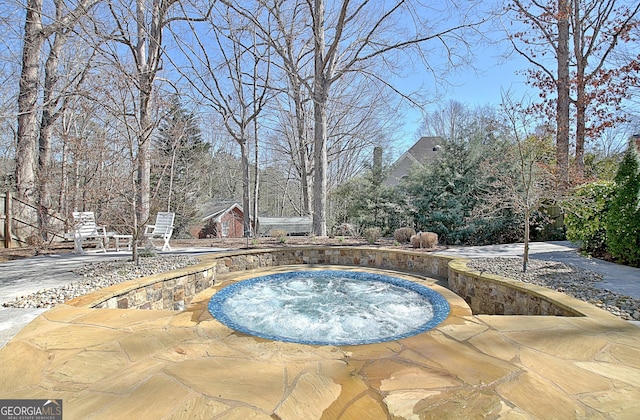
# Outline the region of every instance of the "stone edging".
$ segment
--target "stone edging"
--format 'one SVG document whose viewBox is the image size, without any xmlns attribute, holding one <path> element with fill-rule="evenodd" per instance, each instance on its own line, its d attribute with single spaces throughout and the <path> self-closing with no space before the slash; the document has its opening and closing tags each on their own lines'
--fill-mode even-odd
<svg viewBox="0 0 640 420">
<path fill-rule="evenodd" d="M 475 314 L 504 315 L 614 316 L 587 303 L 547 288 L 473 270 L 466 267 L 467 260 L 417 251 L 360 247 L 297 247 L 291 248 L 263 249 L 213 253 L 201 256 L 199 264 L 168 272 L 120 283 L 71 300 L 66 304 L 94 308 L 123 308 L 184 310 L 196 294 L 213 285 L 218 274 L 257 269 L 283 265 L 324 264 L 389 269 L 448 280 L 450 289 L 465 300 Z"/>
</svg>

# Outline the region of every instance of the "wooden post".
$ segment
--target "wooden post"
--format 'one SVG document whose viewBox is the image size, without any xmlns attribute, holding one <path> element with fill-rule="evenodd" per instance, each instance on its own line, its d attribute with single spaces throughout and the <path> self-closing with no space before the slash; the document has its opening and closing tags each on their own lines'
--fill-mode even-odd
<svg viewBox="0 0 640 420">
<path fill-rule="evenodd" d="M 11 197 L 11 192 L 7 191 L 5 195 L 5 224 L 4 229 L 5 233 L 4 237 L 5 247 L 7 249 L 12 247 L 12 237 L 11 222 L 12 218 L 11 213 L 11 206 L 12 202 Z"/>
</svg>

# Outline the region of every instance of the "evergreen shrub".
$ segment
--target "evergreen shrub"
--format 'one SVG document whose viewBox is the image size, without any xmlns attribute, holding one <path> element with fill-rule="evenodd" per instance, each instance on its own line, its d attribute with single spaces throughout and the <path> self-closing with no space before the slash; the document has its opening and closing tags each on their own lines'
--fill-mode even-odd
<svg viewBox="0 0 640 420">
<path fill-rule="evenodd" d="M 638 152 L 633 142 L 631 142 L 615 177 L 615 191 L 609 207 L 606 220 L 607 250 L 615 259 L 622 263 L 640 267 L 640 166 Z"/>
<path fill-rule="evenodd" d="M 615 192 L 614 183 L 607 181 L 597 181 L 585 184 L 575 189 L 570 200 L 565 205 L 565 219 L 566 235 L 568 240 L 578 243 L 581 249 L 595 256 L 603 256 L 606 252 L 606 220 L 610 202 Z"/>
</svg>

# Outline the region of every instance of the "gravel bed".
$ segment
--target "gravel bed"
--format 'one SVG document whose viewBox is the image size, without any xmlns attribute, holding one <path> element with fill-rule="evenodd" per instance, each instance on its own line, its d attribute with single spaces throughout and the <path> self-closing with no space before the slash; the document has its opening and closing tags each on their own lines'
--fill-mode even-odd
<svg viewBox="0 0 640 420">
<path fill-rule="evenodd" d="M 550 288 L 595 305 L 623 319 L 640 321 L 640 300 L 593 286 L 593 283 L 601 280 L 601 276 L 597 273 L 567 264 L 556 262 L 530 259 L 526 273 L 522 273 L 522 258 L 480 258 L 470 260 L 467 264 L 469 268 L 499 275 L 517 280 Z M 56 288 L 44 289 L 27 296 L 22 296 L 1 305 L 5 307 L 22 308 L 48 308 L 93 291 L 129 280 L 185 267 L 199 262 L 197 258 L 183 255 L 172 255 L 140 258 L 139 266 L 127 259 L 120 259 L 87 264 L 72 271 L 82 279 Z"/>
<path fill-rule="evenodd" d="M 140 264 L 136 266 L 130 259 L 120 259 L 87 264 L 72 271 L 82 279 L 59 287 L 44 289 L 29 295 L 20 297 L 8 302 L 3 303 L 2 306 L 16 308 L 49 308 L 75 298 L 106 287 L 137 278 L 144 277 L 196 264 L 200 261 L 192 256 L 179 255 L 140 257 Z"/>
<path fill-rule="evenodd" d="M 469 268 L 506 277 L 513 279 L 546 287 L 593 304 L 625 320 L 640 320 L 640 300 L 604 289 L 594 287 L 593 283 L 603 280 L 601 275 L 595 272 L 559 262 L 530 259 L 526 273 L 522 272 L 522 258 L 479 258 L 470 260 L 467 264 Z"/>
</svg>

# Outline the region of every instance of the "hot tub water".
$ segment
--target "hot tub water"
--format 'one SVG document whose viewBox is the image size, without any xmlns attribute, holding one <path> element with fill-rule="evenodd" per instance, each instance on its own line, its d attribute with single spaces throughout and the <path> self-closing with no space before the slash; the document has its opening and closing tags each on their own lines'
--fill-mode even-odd
<svg viewBox="0 0 640 420">
<path fill-rule="evenodd" d="M 255 278 L 235 283 L 217 292 L 209 302 L 209 309 L 213 316 L 228 327 L 244 333 L 281 341 L 326 345 L 350 345 L 389 341 L 417 334 L 433 328 L 448 316 L 449 306 L 445 298 L 433 290 L 416 283 L 385 275 L 353 271 L 327 270 L 314 271 L 310 270 L 275 274 Z"/>
</svg>

